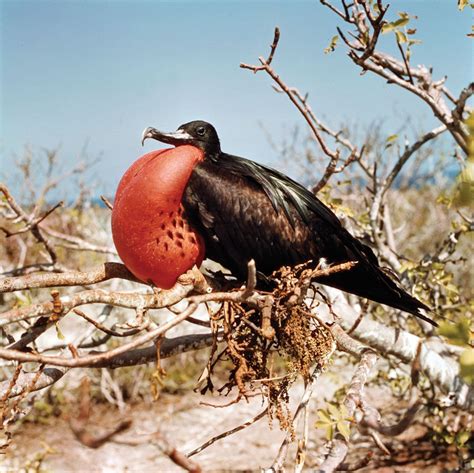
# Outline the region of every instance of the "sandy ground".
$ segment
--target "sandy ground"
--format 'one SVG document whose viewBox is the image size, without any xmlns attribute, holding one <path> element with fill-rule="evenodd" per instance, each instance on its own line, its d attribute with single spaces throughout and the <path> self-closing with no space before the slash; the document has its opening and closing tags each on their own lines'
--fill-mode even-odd
<svg viewBox="0 0 474 473">
<path fill-rule="evenodd" d="M 0 468 L 0 472 L 36 471 L 57 473 L 64 472 L 176 472 L 184 470 L 174 464 L 156 446 L 145 443 L 136 446 L 124 445 L 115 441 L 109 442 L 97 449 L 88 448 L 76 440 L 66 419 L 52 417 L 48 425 L 25 423 L 15 432 L 13 442 Z M 183 395 L 162 395 L 158 401 L 148 404 L 143 403 L 134 405 L 128 415 L 132 417 L 133 423 L 129 430 L 117 436 L 115 440 L 139 439 L 141 435 L 159 431 L 165 433 L 168 439 L 185 454 L 214 436 L 242 424 L 259 413 L 263 408 L 260 400 L 255 399 L 222 408 L 217 408 L 201 405 L 202 401 L 225 405 L 230 398 L 203 396 L 190 392 Z M 272 464 L 285 434 L 279 428 L 276 421 L 271 428 L 265 416 L 257 423 L 237 433 L 218 441 L 193 457 L 206 472 L 257 472 Z M 436 450 L 429 440 L 420 441 L 426 431 L 415 426 L 408 429 L 398 440 L 389 439 L 386 444 L 395 454 L 391 457 L 385 457 L 367 437 L 356 436 L 356 443 L 352 447 L 349 462 L 365 456 L 369 450 L 374 451 L 374 461 L 361 472 L 394 473 L 415 472 L 424 470 L 435 473 L 454 471 L 457 465 L 453 456 Z M 116 424 L 123 414 L 109 405 L 95 406 L 90 421 L 91 431 L 95 434 Z M 324 406 L 323 397 L 330 397 L 336 386 L 332 377 L 324 374 L 313 397 L 311 411 Z M 314 414 L 310 419 L 310 435 L 308 465 L 315 465 L 318 449 L 325 443 L 323 431 L 314 429 Z M 371 404 L 377 407 L 387 404 L 388 391 L 374 388 L 368 393 Z M 292 402 L 291 409 L 295 408 L 303 392 L 303 386 L 299 384 L 293 387 L 291 392 Z M 288 457 L 291 463 L 296 455 L 294 443 Z M 33 468 L 37 458 L 43 458 L 40 469 Z M 393 404 L 394 412 L 401 411 L 401 407 Z M 314 467 L 307 467 L 304 471 L 316 471 Z M 293 471 L 290 464 L 287 471 Z"/>
<path fill-rule="evenodd" d="M 65 419 L 58 419 L 54 424 L 46 426 L 27 424 L 18 432 L 9 451 L 4 465 L 0 471 L 18 471 L 48 446 L 55 452 L 45 455 L 42 467 L 45 471 L 58 472 L 143 472 L 154 471 L 165 472 L 184 471 L 175 465 L 153 445 L 129 446 L 110 442 L 97 449 L 86 448 L 76 440 Z M 212 437 L 251 419 L 263 409 L 260 401 L 243 402 L 224 408 L 217 408 L 199 405 L 203 398 L 197 395 L 188 395 L 183 399 L 179 400 L 166 396 L 160 401 L 147 405 L 137 405 L 132 409 L 133 424 L 130 430 L 116 439 L 137 438 L 143 434 L 161 431 L 183 452 L 188 452 Z M 271 465 L 284 435 L 276 424 L 270 429 L 266 417 L 259 422 L 236 434 L 221 440 L 194 457 L 205 471 L 257 471 L 259 466 Z M 91 425 L 111 426 L 117 421 L 119 414 L 102 408 L 97 410 L 91 420 Z M 206 398 L 206 402 L 223 403 L 224 399 L 218 400 Z"/>
</svg>

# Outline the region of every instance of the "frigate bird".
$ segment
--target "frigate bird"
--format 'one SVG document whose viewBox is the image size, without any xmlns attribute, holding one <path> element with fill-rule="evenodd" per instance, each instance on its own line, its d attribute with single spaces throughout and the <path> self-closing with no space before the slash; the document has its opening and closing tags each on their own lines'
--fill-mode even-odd
<svg viewBox="0 0 474 473">
<path fill-rule="evenodd" d="M 165 151 L 149 154 L 148 163 L 140 172 L 149 184 L 144 193 L 162 193 L 159 213 L 151 209 L 144 198 L 138 197 L 131 218 L 145 221 L 151 232 L 157 231 L 156 251 L 169 254 L 169 260 L 185 259 L 185 264 L 172 270 L 169 261 L 148 270 L 152 272 L 171 272 L 165 286 L 170 286 L 183 270 L 195 263 L 200 264 L 204 256 L 219 263 L 230 271 L 238 279 L 245 280 L 248 260 L 255 260 L 261 282 L 267 282 L 273 272 L 283 266 L 292 266 L 311 260 L 316 264 L 323 261 L 329 266 L 351 261 L 358 262 L 352 269 L 317 278 L 317 282 L 408 312 L 435 325 L 426 314 L 431 309 L 412 296 L 381 267 L 373 251 L 347 231 L 335 214 L 310 191 L 281 172 L 248 159 L 225 153 L 221 149 L 218 134 L 212 125 L 203 121 L 193 121 L 180 126 L 176 132 L 163 132 L 150 127 L 143 132 L 142 143 L 149 138 L 175 146 L 170 157 Z M 146 212 L 155 213 L 145 217 Z M 145 214 L 140 215 L 142 206 Z"/>
</svg>

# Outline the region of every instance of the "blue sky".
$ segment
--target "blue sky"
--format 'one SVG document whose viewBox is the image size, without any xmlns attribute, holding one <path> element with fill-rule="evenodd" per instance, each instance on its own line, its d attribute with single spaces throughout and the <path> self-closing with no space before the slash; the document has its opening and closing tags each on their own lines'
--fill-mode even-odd
<svg viewBox="0 0 474 473">
<path fill-rule="evenodd" d="M 64 161 L 73 163 L 86 142 L 90 157 L 101 155 L 101 161 L 94 169 L 101 183 L 99 193 L 112 193 L 123 172 L 134 159 L 157 146 L 151 142 L 142 148 L 139 143 L 142 130 L 147 126 L 172 130 L 182 123 L 195 119 L 204 119 L 216 125 L 225 151 L 274 165 L 276 157 L 260 124 L 279 142 L 297 123 L 304 127 L 304 122 L 286 98 L 272 91 L 269 77 L 240 69 L 240 61 L 255 63 L 258 55 L 267 55 L 275 24 L 281 27 L 281 42 L 273 65 L 289 84 L 309 93 L 313 108 L 335 126 L 344 121 L 366 125 L 382 119 L 388 132 L 396 130 L 408 115 L 427 129 L 434 123 L 429 110 L 409 95 L 367 74 L 361 77 L 341 46 L 331 55 L 322 53 L 335 33 L 336 17 L 316 1 L 104 1 L 44 1 L 0 0 L 1 52 L 1 93 L 0 156 L 3 173 L 7 174 L 14 155 L 20 155 L 27 144 L 38 150 L 59 146 Z M 422 44 L 416 47 L 413 62 L 433 65 L 435 78 L 449 74 L 447 85 L 455 94 L 472 79 L 472 40 L 466 37 L 471 25 L 470 11 L 457 11 L 455 0 L 391 0 L 392 17 L 398 11 L 407 11 L 420 17 L 415 22 Z M 383 38 L 389 51 L 395 51 L 388 43 L 391 38 Z"/>
</svg>

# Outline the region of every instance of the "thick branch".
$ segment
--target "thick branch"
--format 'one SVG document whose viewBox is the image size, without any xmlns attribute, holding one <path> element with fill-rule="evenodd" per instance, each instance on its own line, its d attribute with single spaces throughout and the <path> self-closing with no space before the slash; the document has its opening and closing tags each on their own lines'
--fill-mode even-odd
<svg viewBox="0 0 474 473">
<path fill-rule="evenodd" d="M 194 288 L 194 284 L 190 282 L 187 284 L 177 284 L 172 288 L 158 293 L 150 294 L 126 293 L 107 291 L 98 289 L 94 290 L 84 291 L 71 295 L 62 296 L 60 299 L 63 310 L 63 315 L 67 313 L 74 308 L 86 304 L 98 303 L 134 309 L 138 308 L 143 309 L 160 309 L 177 303 L 189 294 Z M 17 309 L 13 309 L 0 315 L 0 327 L 13 322 L 51 314 L 53 310 L 53 303 L 49 301 Z"/>
<path fill-rule="evenodd" d="M 368 351 L 363 354 L 351 381 L 345 398 L 344 403 L 348 413 L 348 417 L 353 417 L 356 409 L 360 405 L 363 394 L 363 390 L 371 370 L 375 365 L 377 360 L 377 356 L 373 351 Z M 347 454 L 349 446 L 348 441 L 339 434 L 332 441 L 330 450 L 326 458 L 319 468 L 319 472 L 330 473 L 336 470 L 339 465 L 343 462 Z"/>
<path fill-rule="evenodd" d="M 164 338 L 160 343 L 160 358 L 166 358 L 190 351 L 196 351 L 212 345 L 213 339 L 213 334 L 193 334 L 189 335 L 185 335 L 172 338 Z M 118 368 L 128 366 L 134 366 L 149 363 L 157 360 L 157 350 L 155 344 L 142 348 L 138 348 L 122 354 L 114 356 L 107 360 L 94 365 L 94 368 Z"/>
<path fill-rule="evenodd" d="M 165 337 L 160 344 L 160 359 L 163 359 L 187 352 L 201 349 L 211 345 L 213 337 L 212 334 L 197 334 L 193 335 L 185 335 L 169 339 Z M 93 368 L 117 368 L 129 366 L 134 366 L 156 361 L 157 359 L 157 349 L 155 343 L 147 347 L 131 350 L 122 354 L 116 355 L 107 360 L 94 364 Z M 37 381 L 33 390 L 36 391 L 47 387 L 54 384 L 66 374 L 69 369 L 51 368 L 46 368 Z M 24 373 L 22 372 L 12 389 L 9 397 L 14 397 L 24 393 L 37 373 Z M 5 381 L 0 384 L 0 398 L 2 398 L 9 386 L 10 381 Z"/>
<path fill-rule="evenodd" d="M 0 293 L 37 288 L 88 285 L 95 284 L 115 278 L 125 279 L 136 282 L 141 282 L 134 277 L 132 273 L 121 263 L 108 262 L 92 270 L 86 272 L 76 271 L 71 271 L 60 273 L 48 273 L 34 274 L 17 277 L 9 277 L 0 280 Z"/>
<path fill-rule="evenodd" d="M 402 330 L 384 325 L 365 317 L 360 320 L 356 328 L 351 332 L 351 336 L 386 356 L 393 355 L 406 364 L 411 364 L 416 359 L 418 348 L 421 342 L 419 361 L 421 370 L 433 384 L 437 386 L 445 393 L 451 395 L 453 404 L 467 411 L 474 409 L 474 386 L 469 387 L 460 377 L 458 364 L 452 360 L 446 359 L 429 347 L 427 342 L 414 335 Z M 332 299 L 332 307 L 334 311 L 342 316 L 340 323 L 345 330 L 349 330 L 359 318 L 359 314 L 345 299 L 342 293 L 338 290 L 327 287 L 325 289 Z"/>
</svg>

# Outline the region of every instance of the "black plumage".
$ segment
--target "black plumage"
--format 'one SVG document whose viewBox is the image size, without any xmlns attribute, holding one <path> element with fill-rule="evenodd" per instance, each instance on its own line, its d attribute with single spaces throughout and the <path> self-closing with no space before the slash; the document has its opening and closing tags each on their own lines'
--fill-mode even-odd
<svg viewBox="0 0 474 473">
<path fill-rule="evenodd" d="M 205 240 L 207 257 L 220 263 L 240 279 L 246 278 L 248 260 L 253 258 L 263 279 L 281 266 L 299 264 L 311 259 L 317 264 L 323 257 L 326 264 L 332 265 L 349 261 L 358 261 L 352 269 L 318 279 L 318 282 L 406 311 L 434 324 L 424 313 L 430 309 L 408 293 L 381 268 L 373 251 L 350 234 L 342 225 L 337 216 L 312 193 L 292 179 L 273 169 L 249 160 L 222 152 L 216 131 L 209 123 L 196 121 L 181 126 L 176 133 L 163 133 L 151 128 L 144 131 L 144 139 L 150 137 L 178 146 L 182 144 L 191 144 L 202 149 L 206 158 L 194 168 L 184 193 L 182 201 L 187 217 Z"/>
</svg>

